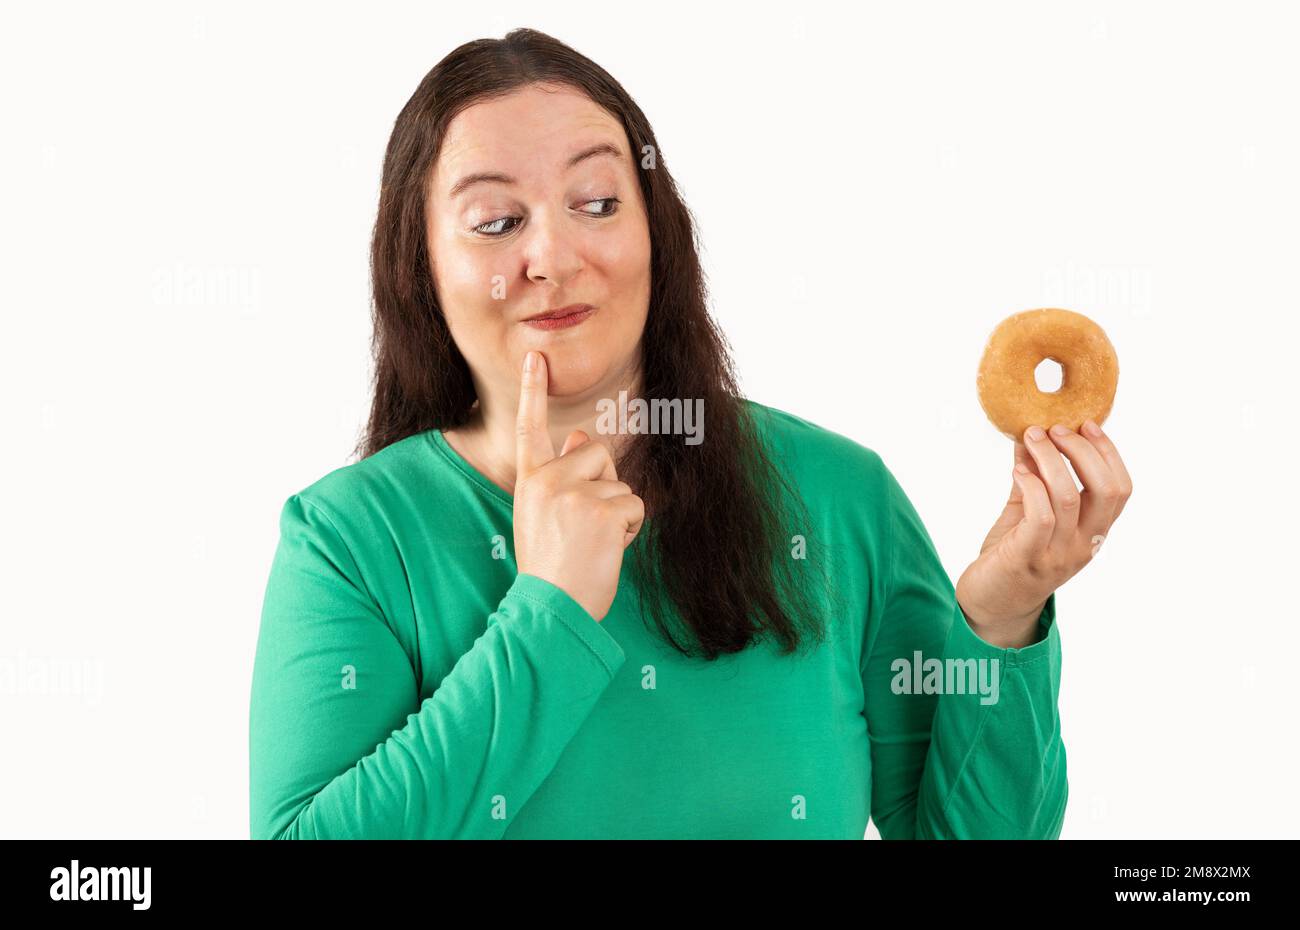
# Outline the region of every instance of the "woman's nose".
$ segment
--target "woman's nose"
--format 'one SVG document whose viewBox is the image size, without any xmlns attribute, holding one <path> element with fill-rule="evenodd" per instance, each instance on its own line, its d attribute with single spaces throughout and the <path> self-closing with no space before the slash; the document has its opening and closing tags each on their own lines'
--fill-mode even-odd
<svg viewBox="0 0 1300 930">
<path fill-rule="evenodd" d="M 563 285 L 582 267 L 582 257 L 575 230 L 567 226 L 563 217 L 535 215 L 534 221 L 526 232 L 524 257 L 527 277 L 531 280 L 539 282 L 543 281 Z"/>
</svg>

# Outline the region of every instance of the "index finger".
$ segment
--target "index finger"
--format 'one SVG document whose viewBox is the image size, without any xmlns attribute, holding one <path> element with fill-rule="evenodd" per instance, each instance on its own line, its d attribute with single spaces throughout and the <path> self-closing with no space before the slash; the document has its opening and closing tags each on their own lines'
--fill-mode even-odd
<svg viewBox="0 0 1300 930">
<path fill-rule="evenodd" d="M 523 477 L 555 458 L 555 450 L 548 431 L 548 414 L 547 401 L 548 379 L 545 358 L 540 352 L 532 350 L 526 352 L 523 365 L 516 430 L 516 467 L 517 477 Z"/>
</svg>

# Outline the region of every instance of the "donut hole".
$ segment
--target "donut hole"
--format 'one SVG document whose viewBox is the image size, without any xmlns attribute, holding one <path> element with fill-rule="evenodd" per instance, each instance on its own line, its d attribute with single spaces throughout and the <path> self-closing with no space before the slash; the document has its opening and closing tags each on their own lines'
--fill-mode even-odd
<svg viewBox="0 0 1300 930">
<path fill-rule="evenodd" d="M 1042 360 L 1036 368 L 1034 373 L 1036 386 L 1042 393 L 1055 393 L 1061 388 L 1063 381 L 1063 368 L 1056 360 L 1049 357 Z"/>
</svg>

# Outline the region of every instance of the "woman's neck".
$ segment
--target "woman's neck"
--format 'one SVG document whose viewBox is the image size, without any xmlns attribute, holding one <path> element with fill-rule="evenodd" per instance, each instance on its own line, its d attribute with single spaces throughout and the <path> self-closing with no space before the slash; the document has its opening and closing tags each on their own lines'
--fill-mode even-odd
<svg viewBox="0 0 1300 930">
<path fill-rule="evenodd" d="M 508 405 L 505 398 L 489 397 L 486 405 L 481 397 L 473 406 L 470 418 L 464 426 L 443 432 L 452 448 L 495 484 L 512 495 L 516 479 L 516 428 L 518 404 L 517 395 Z M 547 424 L 552 443 L 558 456 L 568 435 L 575 430 L 583 430 L 592 441 L 604 444 L 615 460 L 632 437 L 616 433 L 602 433 L 597 428 L 597 421 L 603 417 L 596 401 L 606 398 L 617 404 L 619 391 L 625 391 L 627 400 L 637 396 L 641 385 L 638 371 L 616 378 L 609 387 L 598 388 L 572 399 L 548 397 Z M 637 491 L 636 484 L 620 473 L 619 477 Z"/>
</svg>

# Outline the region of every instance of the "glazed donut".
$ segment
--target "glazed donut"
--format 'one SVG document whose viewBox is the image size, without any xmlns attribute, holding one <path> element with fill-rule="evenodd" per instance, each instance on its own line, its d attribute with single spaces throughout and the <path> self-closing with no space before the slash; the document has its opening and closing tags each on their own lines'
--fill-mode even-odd
<svg viewBox="0 0 1300 930">
<path fill-rule="evenodd" d="M 1025 430 L 1033 424 L 1048 429 L 1059 422 L 1077 432 L 1087 418 L 1101 425 L 1111 411 L 1118 380 L 1118 358 L 1104 331 L 1091 319 L 1069 310 L 1051 308 L 1023 311 L 1003 320 L 991 334 L 980 362 L 977 378 L 978 398 L 989 420 L 1004 436 L 1022 442 Z M 1062 369 L 1061 387 L 1055 392 L 1042 392 L 1037 385 L 1034 371 L 1045 358 L 1058 362 Z"/>
</svg>

